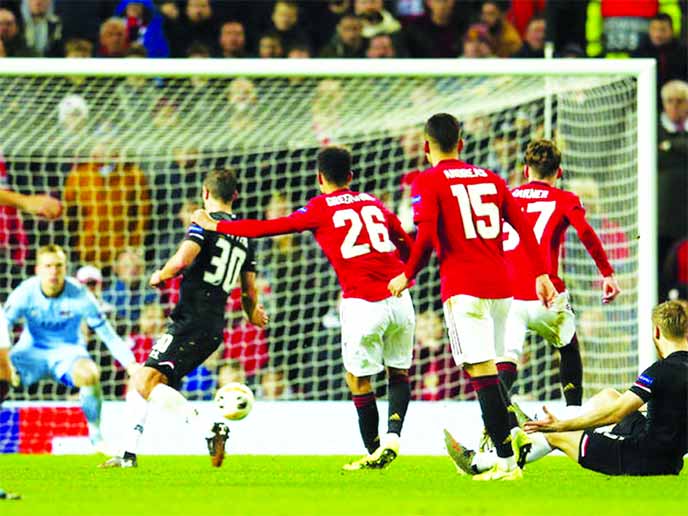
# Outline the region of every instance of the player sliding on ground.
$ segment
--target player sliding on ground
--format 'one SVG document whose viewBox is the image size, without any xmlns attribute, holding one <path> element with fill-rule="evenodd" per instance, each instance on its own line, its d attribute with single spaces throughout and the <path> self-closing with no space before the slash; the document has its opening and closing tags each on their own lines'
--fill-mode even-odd
<svg viewBox="0 0 688 516">
<path fill-rule="evenodd" d="M 525 422 L 525 430 L 532 433 L 534 447 L 528 458 L 529 462 L 545 456 L 554 449 L 558 449 L 585 468 L 608 475 L 677 475 L 683 467 L 683 457 L 688 451 L 688 315 L 686 302 L 668 301 L 657 306 L 652 313 L 654 343 L 660 359 L 644 371 L 624 394 L 606 388 L 577 409 L 579 416 L 568 419 L 559 420 L 544 407 L 546 417 L 540 420 Z M 476 453 L 460 445 L 445 431 L 447 446 L 459 471 L 472 475 L 491 467 L 495 460 L 494 453 Z M 637 411 L 647 402 L 647 417 Z"/>
<path fill-rule="evenodd" d="M 557 179 L 561 177 L 561 153 L 553 142 L 546 140 L 536 140 L 529 143 L 524 156 L 524 176 L 531 181 L 512 192 L 534 231 L 551 280 L 559 293 L 549 309 L 542 306 L 536 295 L 533 278 L 529 271 L 529 264 L 532 258 L 521 243 L 518 235 L 508 223 L 504 224 L 504 249 L 514 293 L 514 300 L 510 308 L 506 326 L 504 356 L 499 358 L 497 365 L 500 379 L 509 393 L 517 377 L 517 364 L 522 353 L 526 333 L 529 328 L 560 351 L 560 378 L 567 405 L 580 406 L 582 401 L 582 361 L 575 330 L 575 320 L 563 280 L 558 276 L 560 250 L 569 224 L 575 228 L 580 239 L 595 262 L 604 279 L 602 302 L 606 304 L 614 300 L 620 292 L 619 287 L 599 238 L 585 218 L 585 210 L 576 195 L 555 187 Z"/>
<path fill-rule="evenodd" d="M 510 401 L 498 378 L 495 362 L 496 352 L 503 349 L 505 326 L 512 294 L 502 247 L 502 219 L 507 220 L 518 232 L 531 258 L 530 265 L 538 298 L 548 305 L 557 294 L 547 274 L 532 230 L 504 181 L 492 172 L 458 160 L 463 144 L 458 120 L 450 114 L 433 115 L 425 124 L 425 150 L 432 168 L 420 174 L 411 188 L 415 222 L 418 226 L 417 238 L 405 270 L 390 282 L 389 289 L 395 295 L 401 294 L 427 261 L 434 245 L 439 259 L 441 283 L 441 293 L 454 361 L 469 373 L 480 404 L 486 429 L 496 446 L 498 458 L 494 468 L 473 478 L 480 480 L 520 480 L 530 441 L 507 411 Z"/>
<path fill-rule="evenodd" d="M 225 423 L 215 423 L 204 420 L 178 390 L 184 377 L 201 364 L 222 344 L 227 298 L 240 277 L 241 281 L 243 307 L 250 321 L 255 325 L 263 327 L 268 323 L 268 318 L 258 300 L 255 284 L 255 261 L 253 247 L 248 239 L 206 232 L 200 227 L 192 224 L 177 251 L 160 270 L 153 272 L 149 285 L 156 287 L 183 272 L 180 290 L 180 300 L 172 312 L 166 334 L 158 339 L 142 369 L 134 375 L 135 392 L 128 393 L 127 408 L 131 421 L 126 430 L 123 453 L 105 462 L 101 467 L 136 467 L 138 444 L 144 428 L 149 402 L 177 414 L 193 425 L 198 433 L 205 435 L 213 466 L 219 467 L 223 462 L 229 430 Z M 204 205 L 213 220 L 232 220 L 236 217 L 230 212 L 236 191 L 236 178 L 231 170 L 213 170 L 206 177 L 203 186 Z"/>
<path fill-rule="evenodd" d="M 124 365 L 130 375 L 138 368 L 131 350 L 115 332 L 100 309 L 98 302 L 88 290 L 75 279 L 66 277 L 66 258 L 63 249 L 55 244 L 39 248 L 36 258 L 36 276 L 22 282 L 10 295 L 5 306 L 5 310 L 9 329 L 23 320 L 23 330 L 17 343 L 10 353 L 10 359 L 18 375 L 21 385 L 28 387 L 42 379 L 49 377 L 71 388 L 79 388 L 79 397 L 87 420 L 90 439 L 95 449 L 103 453 L 107 451 L 103 440 L 100 425 L 102 398 L 99 369 L 87 352 L 81 325 L 83 319 L 106 345 L 115 359 Z"/>
<path fill-rule="evenodd" d="M 200 209 L 194 214 L 193 221 L 206 229 L 223 233 L 253 237 L 272 236 L 310 230 L 335 269 L 343 292 L 340 313 L 342 333 L 342 352 L 347 381 L 358 413 L 360 433 L 369 455 L 344 466 L 345 470 L 372 469 L 383 468 L 399 454 L 399 438 L 410 398 L 408 370 L 411 364 L 414 339 L 415 314 L 409 293 L 399 298 L 389 296 L 387 282 L 404 268 L 397 249 L 406 254 L 413 242 L 402 228 L 398 218 L 384 207 L 378 199 L 368 194 L 350 190 L 352 157 L 349 151 L 340 147 L 332 146 L 319 151 L 317 176 L 322 194 L 310 200 L 307 205 L 289 216 L 270 220 L 215 221 Z M 370 377 L 384 370 L 386 365 L 388 376 L 388 433 L 380 439 L 378 433 L 379 416 Z"/>
</svg>

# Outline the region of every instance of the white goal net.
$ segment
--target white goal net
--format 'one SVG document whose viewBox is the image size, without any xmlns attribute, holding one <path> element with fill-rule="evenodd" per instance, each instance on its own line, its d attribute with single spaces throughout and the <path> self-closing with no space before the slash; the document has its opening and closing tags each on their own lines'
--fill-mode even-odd
<svg viewBox="0 0 688 516">
<path fill-rule="evenodd" d="M 465 142 L 464 160 L 495 170 L 512 185 L 520 184 L 523 150 L 530 139 L 543 136 L 547 125 L 563 152 L 564 187 L 579 194 L 616 270 L 624 293 L 611 305 L 601 305 L 601 277 L 572 230 L 568 236 L 562 259 L 563 274 L 572 295 L 583 356 L 585 396 L 603 387 L 626 387 L 638 370 L 639 244 L 637 81 L 632 74 L 489 75 L 469 74 L 437 77 L 329 75 L 325 66 L 320 75 L 255 76 L 212 64 L 212 77 L 186 77 L 185 64 L 179 62 L 179 71 L 150 76 L 108 77 L 105 72 L 74 76 L 0 75 L 0 147 L 7 185 L 25 193 L 47 192 L 64 200 L 66 211 L 61 221 L 47 222 L 5 211 L 0 221 L 0 298 L 32 272 L 36 247 L 50 242 L 66 246 L 72 276 L 84 265 L 96 267 L 103 276 L 100 283 L 94 270 L 81 270 L 82 278 L 96 289 L 121 335 L 129 338 L 140 361 L 144 359 L 176 298 L 175 284 L 160 292 L 147 288 L 147 276 L 170 255 L 184 235 L 190 212 L 200 204 L 201 179 L 212 166 L 234 168 L 241 184 L 235 211 L 242 217 L 263 218 L 289 214 L 317 193 L 314 156 L 325 143 L 347 144 L 354 153 L 355 188 L 379 195 L 412 231 L 409 190 L 413 175 L 424 168 L 421 127 L 430 114 L 444 110 L 462 119 Z M 210 400 L 219 384 L 239 380 L 251 386 L 259 399 L 339 400 L 348 398 L 341 359 L 337 307 L 340 292 L 335 277 L 310 234 L 259 240 L 256 250 L 262 300 L 272 319 L 265 333 L 245 322 L 238 293 L 230 297 L 224 346 L 186 380 L 182 391 L 193 400 Z M 413 293 L 419 321 L 412 378 L 413 400 L 472 399 L 467 377 L 453 364 L 442 319 L 436 268 L 432 265 L 421 274 Z M 537 339 L 528 342 L 515 392 L 530 399 L 561 398 L 557 353 Z M 124 399 L 125 373 L 92 334 L 88 348 L 99 365 L 105 399 Z M 50 380 L 12 392 L 11 401 L 73 399 L 74 393 Z"/>
</svg>

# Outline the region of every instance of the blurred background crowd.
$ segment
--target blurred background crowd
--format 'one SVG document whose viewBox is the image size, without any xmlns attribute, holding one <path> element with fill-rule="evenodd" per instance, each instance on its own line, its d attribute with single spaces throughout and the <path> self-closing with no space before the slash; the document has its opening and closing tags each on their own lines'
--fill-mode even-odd
<svg viewBox="0 0 688 516">
<path fill-rule="evenodd" d="M 551 41 L 554 58 L 653 58 L 657 60 L 658 104 L 658 215 L 659 297 L 686 296 L 688 289 L 688 9 L 686 0 L 332 0 L 328 1 L 112 0 L 0 0 L 0 57 L 141 58 L 544 58 L 546 41 Z M 144 123 L 169 136 L 179 124 L 178 112 L 197 117 L 201 134 L 212 104 L 207 95 L 227 95 L 231 134 L 248 133 L 260 123 L 262 99 L 276 94 L 257 81 L 239 78 L 221 86 L 196 77 L 173 85 L 134 77 L 110 83 L 70 76 L 42 86 L 68 92 L 56 107 L 60 136 L 33 145 L 57 146 L 58 160 L 4 159 L 0 152 L 0 182 L 25 191 L 49 191 L 63 199 L 67 216 L 55 225 L 23 219 L 11 208 L 0 208 L 2 299 L 30 270 L 32 248 L 51 240 L 69 248 L 77 278 L 91 289 L 117 323 L 121 334 L 128 335 L 139 360 L 143 360 L 164 327 L 166 314 L 178 298 L 178 281 L 159 293 L 147 288 L 145 276 L 173 250 L 198 203 L 201 179 L 210 166 L 231 166 L 258 191 L 252 198 L 240 197 L 238 207 L 242 216 L 271 217 L 289 214 L 314 190 L 310 180 L 317 145 L 337 141 L 336 131 L 347 122 L 331 110 L 351 95 L 339 81 L 325 79 L 312 84 L 285 83 L 285 90 L 309 88 L 310 105 L 297 108 L 284 101 L 285 116 L 307 117 L 316 141 L 313 148 L 259 153 L 243 152 L 221 158 L 190 144 L 165 158 L 130 160 L 115 154 L 107 140 L 117 129 Z M 247 382 L 265 399 L 337 399 L 347 397 L 340 361 L 336 282 L 321 254 L 307 237 L 296 235 L 261 242 L 258 251 L 261 288 L 274 321 L 265 333 L 242 320 L 239 293 L 232 295 L 224 347 L 188 380 L 184 388 L 192 398 L 208 399 L 217 385 L 231 381 Z M 512 186 L 520 182 L 520 151 L 529 138 L 542 135 L 542 102 L 534 102 L 505 113 L 465 121 L 467 157 L 500 173 Z M 374 178 L 368 185 L 356 185 L 386 198 L 411 231 L 408 197 L 414 174 L 424 166 L 421 132 L 412 129 L 400 137 L 371 138 L 353 148 L 362 177 Z M 441 306 L 426 302 L 419 305 L 414 398 L 430 400 L 471 396 L 470 387 L 451 360 L 441 324 Z M 582 197 L 618 271 L 630 262 L 630 236 L 605 217 L 600 185 L 590 178 L 567 185 Z M 107 395 L 122 396 L 124 374 L 94 340 L 89 344 L 100 358 Z M 22 113 L 21 95 L 36 96 L 35 84 L 27 83 L 26 91 L 15 90 L 0 102 L 0 125 L 7 127 Z M 580 313 L 581 334 L 609 323 L 599 309 Z M 73 160 L 63 151 L 85 141 L 84 133 L 98 134 L 85 159 Z M 426 98 L 448 91 L 439 84 L 414 88 L 408 98 Z M 99 108 L 115 116 L 114 130 L 94 115 L 95 96 Z M 428 285 L 418 298 L 429 300 L 437 279 L 429 276 L 418 283 Z M 0 150 L 21 144 L 0 140 Z M 151 119 L 136 120 L 145 109 Z M 55 385 L 37 387 L 53 393 Z M 296 199 L 283 191 L 299 192 Z"/>
</svg>

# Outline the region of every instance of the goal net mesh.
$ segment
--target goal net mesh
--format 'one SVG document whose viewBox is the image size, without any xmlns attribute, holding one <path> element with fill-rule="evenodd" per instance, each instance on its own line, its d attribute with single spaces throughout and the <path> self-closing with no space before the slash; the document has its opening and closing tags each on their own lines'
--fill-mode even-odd
<svg viewBox="0 0 688 516">
<path fill-rule="evenodd" d="M 4 208 L 0 217 L 0 298 L 33 272 L 35 250 L 48 242 L 64 246 L 69 256 L 69 271 L 95 291 L 119 333 L 129 340 L 140 362 L 145 359 L 178 295 L 175 281 L 160 292 L 147 287 L 147 277 L 169 257 L 184 236 L 190 213 L 199 205 L 202 176 L 212 167 L 232 167 L 239 177 L 239 194 L 234 210 L 242 217 L 261 218 L 283 216 L 304 205 L 317 191 L 314 160 L 320 147 L 329 143 L 347 144 L 354 154 L 354 188 L 378 195 L 413 231 L 409 190 L 415 173 L 424 168 L 422 125 L 430 114 L 444 110 L 463 120 L 465 160 L 496 171 L 514 187 L 522 182 L 522 155 L 528 141 L 545 133 L 545 97 L 551 98 L 551 128 L 563 153 L 564 187 L 579 194 L 618 274 L 623 293 L 612 305 L 601 305 L 601 277 L 573 231 L 569 231 L 561 264 L 577 315 L 586 397 L 603 388 L 628 386 L 637 368 L 637 230 L 636 81 L 629 77 L 561 76 L 470 76 L 431 78 L 395 77 L 228 78 L 0 77 L 0 171 L 7 186 L 25 193 L 49 193 L 64 200 L 64 218 L 54 222 L 38 220 Z M 249 325 L 243 316 L 238 290 L 229 299 L 224 345 L 185 381 L 182 392 L 193 400 L 210 400 L 218 386 L 230 381 L 247 382 L 261 399 L 337 400 L 348 398 L 341 358 L 337 308 L 340 292 L 335 276 L 310 234 L 258 240 L 257 259 L 260 296 L 272 319 L 266 332 Z M 434 262 L 420 275 L 413 293 L 419 323 L 412 376 L 413 400 L 473 399 L 467 376 L 453 363 L 442 318 L 437 269 Z M 558 353 L 540 340 L 528 338 L 515 392 L 528 399 L 559 399 Z M 105 399 L 124 399 L 126 374 L 95 336 L 87 329 L 89 351 L 99 366 Z M 12 391 L 10 401 L 76 399 L 76 393 L 49 379 Z"/>
</svg>

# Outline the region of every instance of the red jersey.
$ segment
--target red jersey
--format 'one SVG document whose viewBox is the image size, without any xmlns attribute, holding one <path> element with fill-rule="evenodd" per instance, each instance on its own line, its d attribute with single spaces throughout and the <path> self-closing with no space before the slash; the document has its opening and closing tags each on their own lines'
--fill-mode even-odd
<svg viewBox="0 0 688 516">
<path fill-rule="evenodd" d="M 412 202 L 414 209 L 414 220 L 418 226 L 416 241 L 405 271 L 406 277 L 411 278 L 422 268 L 433 243 L 439 260 L 441 285 L 441 295 L 443 302 L 454 295 L 465 294 L 485 299 L 495 299 L 511 297 L 512 291 L 502 247 L 502 219 L 509 220 L 518 231 L 533 256 L 531 263 L 532 274 L 538 275 L 546 272 L 539 254 L 533 232 L 503 180 L 492 172 L 458 160 L 443 160 L 434 167 L 419 175 L 412 187 Z"/>
<path fill-rule="evenodd" d="M 598 236 L 585 218 L 585 210 L 576 194 L 562 190 L 540 181 L 533 181 L 514 189 L 513 195 L 521 207 L 539 243 L 540 252 L 544 259 L 549 276 L 558 292 L 565 291 L 565 284 L 558 275 L 560 250 L 567 229 L 571 224 L 577 231 L 580 239 L 592 257 L 603 276 L 610 276 L 613 272 Z M 504 229 L 504 251 L 507 258 L 515 299 L 528 300 L 536 300 L 533 278 L 529 266 L 531 255 L 522 247 L 518 234 L 506 223 Z"/>
<path fill-rule="evenodd" d="M 399 219 L 374 196 L 345 189 L 341 189 L 331 193 L 314 197 L 307 205 L 288 216 L 264 221 L 253 220 L 219 221 L 217 228 L 218 232 L 250 237 L 270 236 L 310 230 L 335 270 L 345 298 L 358 298 L 373 302 L 385 299 L 391 295 L 387 287 L 389 281 L 403 271 L 403 265 L 398 250 L 407 256 L 413 241 L 402 228 Z"/>
</svg>

